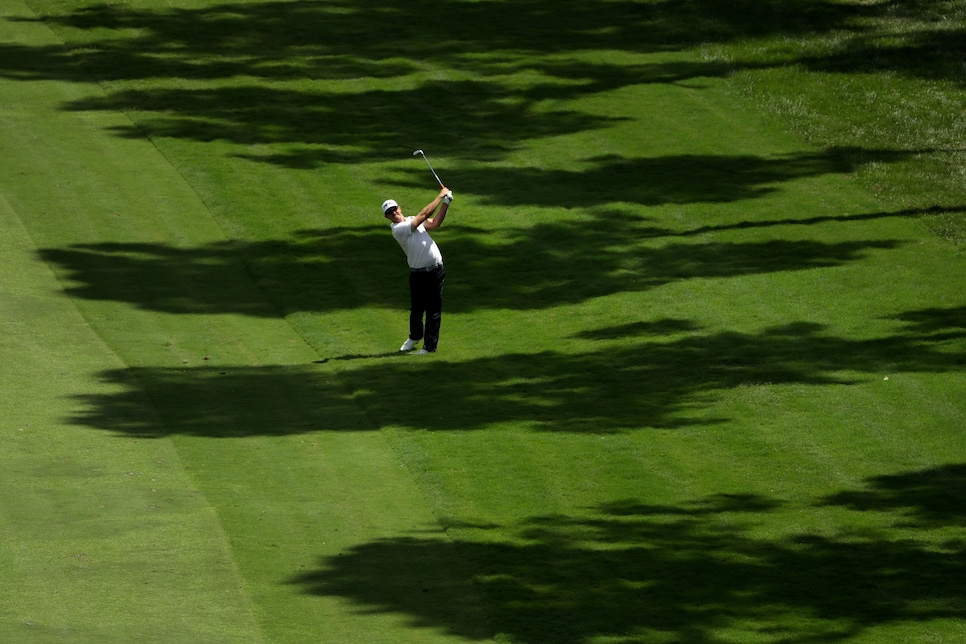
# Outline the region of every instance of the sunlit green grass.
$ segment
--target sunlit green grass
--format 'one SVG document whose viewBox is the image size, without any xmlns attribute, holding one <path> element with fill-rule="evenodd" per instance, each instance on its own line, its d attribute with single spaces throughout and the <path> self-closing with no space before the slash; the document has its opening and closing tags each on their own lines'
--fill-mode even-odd
<svg viewBox="0 0 966 644">
<path fill-rule="evenodd" d="M 6 595 L 1 632 L 30 641 L 71 637 L 179 641 L 187 631 L 234 641 L 782 642 L 959 640 L 964 635 L 962 534 L 966 408 L 963 231 L 963 2 L 451 2 L 32 2 L 4 14 L 2 140 L 11 143 L 0 180 L 18 236 L 21 271 L 54 272 L 32 285 L 68 311 L 43 320 L 95 356 L 77 369 L 51 353 L 66 382 L 55 396 L 16 408 L 56 427 L 64 446 L 44 457 L 41 439 L 14 434 L 38 465 L 6 471 L 6 488 L 44 485 L 44 473 L 80 446 L 110 464 L 117 444 L 141 458 L 163 453 L 185 507 L 185 558 L 172 546 L 144 595 L 127 593 L 131 578 L 85 603 L 83 617 L 37 605 L 50 587 L 83 594 L 85 578 L 72 576 L 78 531 L 66 530 L 60 563 L 45 575 L 44 538 L 30 539 L 9 566 L 24 593 Z M 406 333 L 406 265 L 377 208 L 390 195 L 413 212 L 433 196 L 436 183 L 413 149 L 423 148 L 458 199 L 438 238 L 448 270 L 441 352 L 423 359 L 395 352 Z M 63 484 L 3 525 L 14 539 L 51 529 L 74 490 Z M 116 486 L 118 523 L 137 527 L 145 488 Z M 180 599 L 193 606 L 179 630 L 156 632 L 164 607 L 137 614 L 156 595 L 176 614 Z M 103 537 L 106 549 L 157 548 L 163 534 Z M 184 585 L 204 555 L 223 566 Z M 4 360 L 29 362 L 30 350 L 7 344 Z M 96 514 L 95 485 L 77 511 Z"/>
<path fill-rule="evenodd" d="M 848 17 L 830 29 L 803 19 L 803 35 L 787 38 L 749 38 L 725 45 L 710 42 L 704 53 L 711 60 L 737 68 L 730 82 L 767 112 L 777 114 L 789 129 L 816 146 L 841 150 L 845 157 L 858 164 L 856 175 L 862 186 L 896 208 L 928 209 L 924 223 L 943 237 L 960 245 L 966 240 L 966 218 L 963 214 L 964 195 L 964 127 L 963 110 L 964 75 L 962 41 L 966 7 L 959 1 L 939 0 L 925 2 L 829 3 Z M 883 163 L 868 154 L 885 151 L 902 151 L 904 156 Z"/>
</svg>

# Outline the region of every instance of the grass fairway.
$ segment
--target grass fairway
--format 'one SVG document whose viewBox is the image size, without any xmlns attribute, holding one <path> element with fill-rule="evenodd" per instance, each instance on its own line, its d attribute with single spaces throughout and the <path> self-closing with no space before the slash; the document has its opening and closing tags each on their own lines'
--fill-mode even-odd
<svg viewBox="0 0 966 644">
<path fill-rule="evenodd" d="M 0 0 L 0 377 L 0 503 L 0 641 L 303 642 L 926 642 L 966 640 L 963 502 L 966 486 L 966 300 L 963 74 L 966 2 L 460 1 L 443 3 Z M 407 329 L 406 265 L 377 208 L 390 195 L 412 213 L 433 196 L 435 183 L 414 149 L 422 147 L 457 197 L 446 226 L 436 234 L 449 276 L 440 352 L 423 358 L 397 354 Z"/>
</svg>

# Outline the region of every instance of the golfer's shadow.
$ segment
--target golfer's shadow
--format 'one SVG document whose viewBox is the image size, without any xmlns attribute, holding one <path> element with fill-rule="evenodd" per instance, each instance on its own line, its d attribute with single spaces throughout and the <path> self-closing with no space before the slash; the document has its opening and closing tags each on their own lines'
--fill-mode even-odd
<svg viewBox="0 0 966 644">
<path fill-rule="evenodd" d="M 317 360 L 312 364 L 324 364 L 330 361 L 343 361 L 367 359 L 389 358 L 409 355 L 410 352 L 398 351 L 375 354 L 350 354 Z"/>
</svg>

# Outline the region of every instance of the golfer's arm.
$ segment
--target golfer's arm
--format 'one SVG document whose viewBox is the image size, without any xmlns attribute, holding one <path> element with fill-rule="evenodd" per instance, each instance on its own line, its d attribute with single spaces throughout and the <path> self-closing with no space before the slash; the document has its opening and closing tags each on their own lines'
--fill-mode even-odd
<svg viewBox="0 0 966 644">
<path fill-rule="evenodd" d="M 427 221 L 433 214 L 439 206 L 443 196 L 437 196 L 433 201 L 428 204 L 415 216 L 411 222 L 411 227 L 414 231 L 420 225 Z"/>
<path fill-rule="evenodd" d="M 425 228 L 429 230 L 439 229 L 442 225 L 448 210 L 448 204 L 443 203 L 440 208 L 439 212 L 433 218 L 425 220 Z"/>
</svg>

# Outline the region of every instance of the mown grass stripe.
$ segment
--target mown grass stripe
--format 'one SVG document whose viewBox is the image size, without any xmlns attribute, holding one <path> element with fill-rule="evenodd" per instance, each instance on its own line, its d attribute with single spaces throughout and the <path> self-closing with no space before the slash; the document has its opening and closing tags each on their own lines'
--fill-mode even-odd
<svg viewBox="0 0 966 644">
<path fill-rule="evenodd" d="M 150 636 L 170 641 L 263 642 L 227 541 L 213 508 L 186 471 L 170 440 L 146 442 L 79 427 L 68 419 L 88 396 L 113 394 L 136 385 L 130 377 L 118 384 L 102 380 L 102 372 L 119 369 L 122 363 L 91 329 L 62 292 L 50 271 L 36 259 L 36 250 L 13 209 L 0 195 L 0 223 L 4 232 L 0 241 L 0 347 L 2 366 L 0 477 L 2 600 L 1 640 L 23 642 L 62 641 L 99 642 Z M 143 394 L 141 404 L 130 410 L 143 424 L 160 424 Z"/>
</svg>

